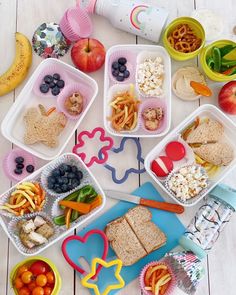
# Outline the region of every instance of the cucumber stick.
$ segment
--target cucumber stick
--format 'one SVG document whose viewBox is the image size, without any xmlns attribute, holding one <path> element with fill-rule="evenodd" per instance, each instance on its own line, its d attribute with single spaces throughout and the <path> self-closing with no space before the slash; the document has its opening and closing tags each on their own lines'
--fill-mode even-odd
<svg viewBox="0 0 236 295">
<path fill-rule="evenodd" d="M 214 63 L 214 71 L 219 72 L 221 68 L 221 53 L 219 48 L 218 47 L 214 47 L 212 53 L 212 55 Z"/>
</svg>

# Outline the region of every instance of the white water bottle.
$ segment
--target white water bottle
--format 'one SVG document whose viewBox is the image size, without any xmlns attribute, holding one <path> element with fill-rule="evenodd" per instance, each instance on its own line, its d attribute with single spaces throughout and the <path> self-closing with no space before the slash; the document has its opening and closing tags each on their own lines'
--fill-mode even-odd
<svg viewBox="0 0 236 295">
<path fill-rule="evenodd" d="M 89 13 L 93 14 L 97 14 L 105 17 L 110 20 L 111 24 L 115 27 L 125 31 L 142 37 L 157 43 L 158 42 L 163 28 L 168 17 L 168 13 L 166 9 L 148 5 L 142 1 L 138 0 L 78 0 L 78 5 L 86 9 Z"/>
</svg>

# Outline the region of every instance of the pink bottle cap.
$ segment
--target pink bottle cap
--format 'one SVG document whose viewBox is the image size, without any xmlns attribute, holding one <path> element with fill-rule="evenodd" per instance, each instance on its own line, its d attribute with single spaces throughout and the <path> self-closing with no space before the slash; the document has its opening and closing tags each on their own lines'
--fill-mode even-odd
<svg viewBox="0 0 236 295">
<path fill-rule="evenodd" d="M 97 0 L 78 0 L 77 2 L 77 6 L 78 6 L 85 9 L 88 13 L 93 14 L 95 13 L 95 7 Z"/>
</svg>

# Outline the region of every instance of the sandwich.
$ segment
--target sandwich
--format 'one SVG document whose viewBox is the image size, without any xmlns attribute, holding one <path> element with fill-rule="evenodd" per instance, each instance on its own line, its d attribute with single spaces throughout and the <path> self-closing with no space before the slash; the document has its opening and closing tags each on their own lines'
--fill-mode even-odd
<svg viewBox="0 0 236 295">
<path fill-rule="evenodd" d="M 124 216 L 110 222 L 105 228 L 105 232 L 112 248 L 116 254 L 119 259 L 123 262 L 123 265 L 127 266 L 132 265 L 145 256 L 159 248 L 163 246 L 166 242 L 166 237 L 164 233 L 151 221 L 152 215 L 150 211 L 146 207 L 140 206 L 136 206 L 128 211 Z"/>
</svg>

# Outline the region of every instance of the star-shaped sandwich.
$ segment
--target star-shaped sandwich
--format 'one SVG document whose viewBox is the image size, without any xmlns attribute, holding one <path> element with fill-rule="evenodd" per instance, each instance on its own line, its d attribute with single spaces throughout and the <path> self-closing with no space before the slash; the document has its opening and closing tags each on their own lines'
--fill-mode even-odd
<svg viewBox="0 0 236 295">
<path fill-rule="evenodd" d="M 81 284 L 85 287 L 91 289 L 93 289 L 95 294 L 98 295 L 106 295 L 111 291 L 116 289 L 120 289 L 124 287 L 125 283 L 123 279 L 120 274 L 122 267 L 122 262 L 120 259 L 116 259 L 109 262 L 107 262 L 99 258 L 95 258 L 92 260 L 91 271 L 91 272 L 86 275 L 81 281 Z M 100 293 L 99 289 L 96 283 L 90 283 L 89 280 L 95 276 L 96 272 L 96 268 L 97 264 L 99 264 L 106 268 L 110 268 L 116 265 L 117 265 L 114 275 L 118 282 L 117 284 L 111 284 L 107 286 L 103 293 Z"/>
</svg>

